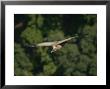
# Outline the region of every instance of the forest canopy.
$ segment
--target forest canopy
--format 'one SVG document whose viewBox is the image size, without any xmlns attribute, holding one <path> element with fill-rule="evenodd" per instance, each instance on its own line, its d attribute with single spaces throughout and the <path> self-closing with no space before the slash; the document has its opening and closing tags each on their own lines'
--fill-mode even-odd
<svg viewBox="0 0 110 89">
<path fill-rule="evenodd" d="M 95 14 L 15 14 L 14 17 L 14 75 L 17 76 L 96 76 L 97 74 L 97 15 Z M 26 45 L 39 44 L 37 43 L 56 41 L 63 40 L 67 38 L 77 36 L 75 35 L 79 36 L 77 38 L 73 39 L 67 43 L 65 43 L 61 49 L 55 52 L 51 53 L 52 48 L 48 47 L 29 47 Z"/>
</svg>

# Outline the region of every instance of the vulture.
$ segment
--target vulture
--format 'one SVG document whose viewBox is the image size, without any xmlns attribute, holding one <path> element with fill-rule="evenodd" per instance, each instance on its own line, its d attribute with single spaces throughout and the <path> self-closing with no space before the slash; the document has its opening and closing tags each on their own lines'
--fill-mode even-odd
<svg viewBox="0 0 110 89">
<path fill-rule="evenodd" d="M 45 42 L 33 45 L 30 45 L 30 47 L 52 47 L 51 53 L 56 51 L 62 48 L 62 45 L 70 40 L 71 40 L 76 37 L 71 37 L 63 40 L 50 42 Z"/>
</svg>

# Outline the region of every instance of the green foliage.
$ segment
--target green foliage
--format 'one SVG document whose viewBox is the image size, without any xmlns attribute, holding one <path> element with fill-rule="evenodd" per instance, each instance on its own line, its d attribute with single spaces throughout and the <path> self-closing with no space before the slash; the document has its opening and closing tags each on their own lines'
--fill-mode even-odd
<svg viewBox="0 0 110 89">
<path fill-rule="evenodd" d="M 33 27 L 29 27 L 27 28 L 22 32 L 21 37 L 23 41 L 24 44 L 28 43 L 31 44 L 36 44 L 40 42 L 42 42 L 42 34 L 39 29 L 31 28 Z"/>
<path fill-rule="evenodd" d="M 14 60 L 15 58 L 14 63 L 15 69 L 14 67 L 15 73 L 15 75 L 23 76 L 24 75 L 32 75 L 32 64 L 28 57 L 25 53 L 24 50 L 19 44 L 15 43 L 15 45 L 14 49 L 16 49 L 14 52 Z"/>
<path fill-rule="evenodd" d="M 43 66 L 44 75 L 50 75 L 54 74 L 55 70 L 56 72 L 56 67 L 54 63 L 51 62 L 49 63 L 48 64 Z"/>
<path fill-rule="evenodd" d="M 44 19 L 41 15 L 38 15 L 37 22 L 37 24 L 39 28 L 42 27 Z"/>
<path fill-rule="evenodd" d="M 48 32 L 48 40 L 51 41 L 60 40 L 64 39 L 64 33 L 60 30 L 52 30 Z"/>
<path fill-rule="evenodd" d="M 97 15 L 93 14 L 87 14 L 83 15 L 79 14 L 52 14 L 32 14 L 16 15 L 15 13 L 15 23 L 19 22 L 26 21 L 26 24 L 22 27 L 15 29 L 14 56 L 14 74 L 17 76 L 96 76 L 97 74 Z M 74 35 L 77 34 L 77 38 L 70 41 L 64 45 L 62 45 L 63 47 L 59 50 L 53 53 L 51 53 L 52 48 L 48 47 L 39 47 L 33 48 L 25 46 L 28 44 L 29 45 L 36 44 L 47 41 L 53 41 L 62 40 L 72 36 L 76 36 Z M 22 21 L 21 20 L 16 18 L 22 18 Z"/>
</svg>

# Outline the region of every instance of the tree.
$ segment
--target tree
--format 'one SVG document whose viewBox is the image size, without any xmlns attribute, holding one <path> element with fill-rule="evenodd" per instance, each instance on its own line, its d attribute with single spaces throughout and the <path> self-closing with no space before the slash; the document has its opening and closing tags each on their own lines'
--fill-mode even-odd
<svg viewBox="0 0 110 89">
<path fill-rule="evenodd" d="M 17 50 L 14 51 L 14 67 L 15 75 L 23 76 L 27 76 L 32 75 L 32 71 L 33 67 L 31 62 L 27 55 L 25 54 L 24 50 L 19 44 L 15 43 L 15 47 L 13 47 Z"/>
<path fill-rule="evenodd" d="M 15 20 L 15 25 L 19 22 L 23 23 L 23 26 L 19 28 L 15 28 L 15 33 L 14 31 L 15 36 L 14 43 L 14 72 L 16 76 L 23 75 L 42 76 L 93 76 L 97 75 L 97 15 L 95 14 L 18 14 L 14 16 Z M 78 38 L 72 40 L 65 44 L 61 49 L 56 52 L 52 53 L 50 52 L 52 48 L 48 47 L 40 47 L 32 48 L 27 45 L 31 45 L 36 44 L 46 41 L 53 41 L 62 40 L 69 37 L 74 36 L 77 34 Z"/>
</svg>

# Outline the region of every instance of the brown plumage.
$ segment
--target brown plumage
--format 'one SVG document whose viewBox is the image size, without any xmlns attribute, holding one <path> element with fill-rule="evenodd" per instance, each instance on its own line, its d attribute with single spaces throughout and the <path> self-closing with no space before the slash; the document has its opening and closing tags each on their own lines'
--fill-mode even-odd
<svg viewBox="0 0 110 89">
<path fill-rule="evenodd" d="M 45 42 L 34 45 L 31 45 L 31 47 L 45 47 L 43 46 L 47 47 L 51 46 L 53 48 L 51 52 L 51 53 L 56 51 L 62 48 L 62 43 L 63 45 L 66 41 L 67 42 L 72 39 L 76 37 L 72 37 L 59 41 L 49 42 Z"/>
</svg>

